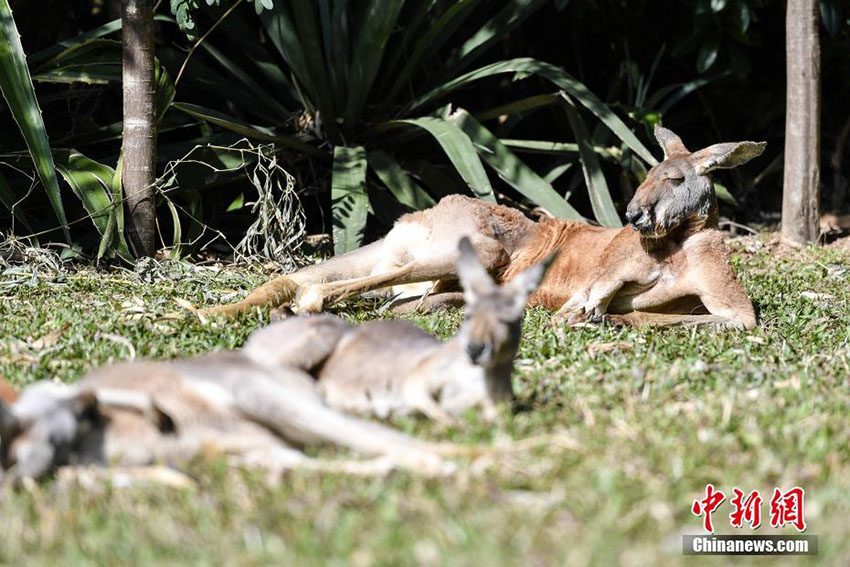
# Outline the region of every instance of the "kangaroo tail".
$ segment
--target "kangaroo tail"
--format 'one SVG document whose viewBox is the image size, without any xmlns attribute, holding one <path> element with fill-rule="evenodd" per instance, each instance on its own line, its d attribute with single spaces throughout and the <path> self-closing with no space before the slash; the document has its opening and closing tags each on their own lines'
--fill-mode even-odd
<svg viewBox="0 0 850 567">
<path fill-rule="evenodd" d="M 299 286 L 329 282 L 368 276 L 379 261 L 382 250 L 383 240 L 379 240 L 366 246 L 277 278 L 264 284 L 236 303 L 201 309 L 197 312 L 204 316 L 233 316 L 256 307 L 277 307 L 291 302 L 295 297 Z"/>
<path fill-rule="evenodd" d="M 233 316 L 256 307 L 277 307 L 293 300 L 299 285 L 288 276 L 281 276 L 264 284 L 250 293 L 243 299 L 235 303 L 211 307 L 198 310 L 199 314 L 205 316 Z"/>
</svg>

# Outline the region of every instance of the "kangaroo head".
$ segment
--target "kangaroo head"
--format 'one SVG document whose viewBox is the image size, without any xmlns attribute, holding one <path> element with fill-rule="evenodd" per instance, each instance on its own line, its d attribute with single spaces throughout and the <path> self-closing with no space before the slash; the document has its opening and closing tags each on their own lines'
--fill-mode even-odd
<svg viewBox="0 0 850 567">
<path fill-rule="evenodd" d="M 103 437 L 109 420 L 108 411 L 123 410 L 139 416 L 140 420 L 150 423 L 162 432 L 174 432 L 173 420 L 156 406 L 149 395 L 141 392 L 116 390 L 90 391 L 50 382 L 38 382 L 26 388 L 14 404 L 10 405 L 0 400 L 0 469 L 11 472 L 14 478 L 41 478 L 62 465 L 103 462 Z"/>
<path fill-rule="evenodd" d="M 10 406 L 0 400 L 0 466 L 7 471 L 12 470 L 15 477 L 40 478 L 59 466 L 69 463 L 80 444 L 99 427 L 100 421 L 96 398 L 91 392 L 80 392 L 66 385 L 47 382 L 39 382 L 25 389 L 14 405 Z"/>
<path fill-rule="evenodd" d="M 626 211 L 626 218 L 631 226 L 646 238 L 661 238 L 686 222 L 698 227 L 713 225 L 716 221 L 717 208 L 716 197 L 709 173 L 715 169 L 725 169 L 737 167 L 762 154 L 766 147 L 766 142 L 754 142 L 748 141 L 716 144 L 692 153 L 685 146 L 680 138 L 670 130 L 657 125 L 654 130 L 656 138 L 664 151 L 664 160 L 650 170 L 644 182 L 639 186 Z"/>
<path fill-rule="evenodd" d="M 510 366 L 516 354 L 520 339 L 522 318 L 529 294 L 535 290 L 542 280 L 551 261 L 552 257 L 534 265 L 501 286 L 496 284 L 481 264 L 469 239 L 465 237 L 459 241 L 458 272 L 459 280 L 464 290 L 465 306 L 464 319 L 458 337 L 471 363 L 485 367 Z"/>
</svg>

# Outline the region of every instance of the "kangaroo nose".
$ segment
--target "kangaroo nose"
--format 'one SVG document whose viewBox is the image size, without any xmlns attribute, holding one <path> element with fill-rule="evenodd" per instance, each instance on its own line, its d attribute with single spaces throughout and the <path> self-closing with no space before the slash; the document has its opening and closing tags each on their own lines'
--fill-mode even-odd
<svg viewBox="0 0 850 567">
<path fill-rule="evenodd" d="M 648 216 L 642 208 L 629 206 L 626 212 L 626 219 L 633 229 L 638 230 L 648 222 Z"/>
<path fill-rule="evenodd" d="M 478 342 L 472 342 L 467 345 L 466 350 L 468 355 L 470 359 L 473 363 L 478 363 L 484 353 L 485 349 L 485 344 Z"/>
</svg>

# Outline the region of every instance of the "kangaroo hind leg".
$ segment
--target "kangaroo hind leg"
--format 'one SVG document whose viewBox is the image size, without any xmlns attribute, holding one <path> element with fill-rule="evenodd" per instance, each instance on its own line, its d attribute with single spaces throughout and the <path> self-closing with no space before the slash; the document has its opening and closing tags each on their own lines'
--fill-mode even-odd
<svg viewBox="0 0 850 567">
<path fill-rule="evenodd" d="M 415 254 L 411 260 L 395 268 L 389 268 L 384 272 L 364 277 L 330 282 L 306 286 L 300 289 L 295 300 L 294 311 L 301 313 L 321 312 L 325 305 L 373 290 L 386 287 L 457 278 L 456 257 L 456 249 L 445 250 L 441 247 L 433 249 L 427 247 L 423 250 L 412 250 Z M 505 261 L 506 256 L 502 245 L 496 240 L 478 235 L 472 238 L 479 257 L 486 270 L 493 272 Z"/>
<path fill-rule="evenodd" d="M 199 310 L 202 315 L 213 316 L 219 315 L 232 316 L 256 307 L 278 307 L 293 301 L 302 286 L 368 276 L 380 261 L 384 241 L 380 240 L 361 248 L 329 259 L 314 265 L 308 266 L 290 274 L 280 276 L 264 284 L 250 293 L 243 299 L 235 303 L 207 308 Z"/>
</svg>

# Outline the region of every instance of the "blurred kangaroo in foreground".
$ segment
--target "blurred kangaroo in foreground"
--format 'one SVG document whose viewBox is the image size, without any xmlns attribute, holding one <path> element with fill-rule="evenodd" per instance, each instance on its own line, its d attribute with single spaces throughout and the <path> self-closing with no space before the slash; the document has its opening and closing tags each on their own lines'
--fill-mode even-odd
<svg viewBox="0 0 850 567">
<path fill-rule="evenodd" d="M 328 407 L 320 397 L 313 377 L 293 368 L 269 367 L 232 351 L 180 361 L 126 363 L 94 370 L 74 386 L 42 381 L 25 388 L 12 406 L 0 401 L 0 465 L 14 478 L 38 478 L 63 465 L 118 465 L 130 467 L 159 463 L 178 464 L 209 453 L 230 456 L 239 463 L 264 467 L 273 472 L 294 466 L 366 473 L 372 463 L 380 473 L 397 466 L 431 474 L 442 472 L 448 464 L 441 456 L 473 452 L 473 448 L 424 442 L 382 425 L 361 420 Z M 381 458 L 368 461 L 319 461 L 309 458 L 293 447 L 324 442 Z"/>
<path fill-rule="evenodd" d="M 291 304 L 295 312 L 319 312 L 329 303 L 376 289 L 392 287 L 392 292 L 417 298 L 431 290 L 426 306 L 438 303 L 457 280 L 455 262 L 457 241 L 468 235 L 488 271 L 504 283 L 554 251 L 560 252 L 542 285 L 528 303 L 559 310 L 558 315 L 574 324 L 606 313 L 609 321 L 631 325 L 711 322 L 749 329 L 757 324 L 753 306 L 732 271 L 722 235 L 717 229 L 718 204 L 709 173 L 718 168 L 736 168 L 764 152 L 766 142 L 719 143 L 692 153 L 672 131 L 656 126 L 655 135 L 664 152 L 664 161 L 652 168 L 627 207 L 626 216 L 632 228 L 603 228 L 561 219 L 530 220 L 517 210 L 458 195 L 447 196 L 432 208 L 402 216 L 384 239 L 266 283 L 237 303 L 203 310 L 208 314 L 231 314 L 256 306 Z M 710 315 L 693 315 L 706 309 Z"/>
<path fill-rule="evenodd" d="M 255 360 L 283 367 L 296 367 L 311 373 L 316 379 L 327 403 L 337 409 L 382 417 L 419 412 L 441 423 L 450 423 L 454 416 L 469 408 L 480 407 L 488 419 L 495 418 L 497 401 L 512 399 L 511 375 L 520 340 L 522 319 L 527 299 L 543 278 L 549 260 L 535 264 L 502 286 L 496 285 L 478 260 L 469 238 L 460 239 L 457 271 L 466 305 L 464 321 L 457 336 L 444 344 L 413 324 L 402 320 L 378 321 L 356 326 L 331 315 L 297 317 L 277 322 L 254 333 L 243 348 L 243 353 Z"/>
</svg>

